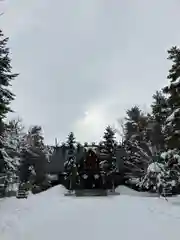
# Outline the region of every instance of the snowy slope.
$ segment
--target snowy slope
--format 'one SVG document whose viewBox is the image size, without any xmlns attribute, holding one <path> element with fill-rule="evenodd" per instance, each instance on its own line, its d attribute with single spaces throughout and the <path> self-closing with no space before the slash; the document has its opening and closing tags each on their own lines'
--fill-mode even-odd
<svg viewBox="0 0 180 240">
<path fill-rule="evenodd" d="M 153 239 L 162 240 L 179 240 L 180 212 L 180 202 L 179 198 L 171 198 L 168 202 L 163 199 L 143 197 L 139 195 L 133 195 L 135 192 L 125 187 L 119 189 L 123 194 L 119 196 L 86 198 L 64 197 L 63 194 L 65 190 L 61 187 L 57 186 L 46 192 L 36 195 L 30 195 L 28 199 L 20 200 L 13 198 L 5 199 L 0 201 L 0 240 L 45 240 L 58 239 L 69 240 L 73 239 L 82 240 L 108 240 L 112 239 L 135 240 L 149 240 Z"/>
</svg>

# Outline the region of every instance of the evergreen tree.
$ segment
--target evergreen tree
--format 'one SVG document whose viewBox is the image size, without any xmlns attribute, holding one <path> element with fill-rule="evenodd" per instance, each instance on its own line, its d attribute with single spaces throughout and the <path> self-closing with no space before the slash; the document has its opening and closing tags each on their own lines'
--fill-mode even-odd
<svg viewBox="0 0 180 240">
<path fill-rule="evenodd" d="M 37 125 L 31 127 L 26 135 L 24 139 L 24 146 L 21 152 L 22 162 L 21 160 L 20 171 L 20 180 L 22 181 L 26 181 L 29 179 L 31 171 L 30 170 L 31 168 L 32 170 L 32 167 L 36 174 L 34 179 L 37 184 L 39 184 L 43 182 L 45 178 L 45 167 L 47 159 L 47 154 L 46 147 L 44 143 L 44 138 L 42 132 L 42 127 Z"/>
<path fill-rule="evenodd" d="M 125 140 L 129 140 L 133 138 L 140 140 L 140 141 L 146 138 L 146 130 L 148 123 L 148 117 L 144 115 L 138 106 L 134 106 L 129 110 L 127 110 L 127 114 L 125 126 Z"/>
<path fill-rule="evenodd" d="M 104 146 L 106 150 L 110 153 L 113 153 L 115 146 L 116 143 L 115 138 L 115 131 L 109 126 L 107 126 L 105 130 L 103 138 L 104 139 L 103 143 L 104 141 Z"/>
<path fill-rule="evenodd" d="M 138 106 L 134 106 L 129 110 L 127 110 L 127 117 L 124 119 L 126 120 L 124 129 L 125 131 L 125 135 L 123 144 L 123 148 L 125 149 L 127 155 L 125 159 L 124 160 L 124 165 L 126 169 L 128 175 L 136 177 L 134 176 L 140 176 L 145 172 L 148 165 L 148 163 L 152 161 L 151 139 L 151 135 L 149 129 L 149 122 L 151 118 L 150 114 L 145 115 L 140 109 Z"/>
<path fill-rule="evenodd" d="M 12 111 L 10 108 L 10 104 L 13 99 L 14 101 L 15 95 L 8 89 L 11 85 L 11 81 L 15 79 L 18 75 L 19 74 L 13 74 L 12 71 L 11 60 L 9 56 L 9 49 L 7 46 L 8 40 L 9 39 L 4 37 L 2 30 L 0 30 L 0 172 L 3 171 L 9 174 L 11 172 L 10 170 L 11 162 L 12 159 L 8 157 L 8 155 L 6 151 L 6 148 L 9 142 L 5 140 L 7 136 L 7 131 L 5 132 L 7 126 L 3 121 L 6 116 L 8 112 Z"/>
<path fill-rule="evenodd" d="M 163 92 L 168 95 L 167 96 L 167 100 L 169 112 L 169 116 L 166 120 L 166 124 L 165 128 L 166 138 L 167 147 L 172 149 L 175 148 L 179 148 L 180 144 L 180 49 L 177 47 L 172 47 L 168 52 L 168 59 L 172 61 L 172 66 L 170 70 L 169 69 L 169 74 L 167 78 L 170 79 L 170 84 L 167 86 L 163 88 Z"/>
<path fill-rule="evenodd" d="M 4 159 L 4 163 L 2 166 L 2 159 L 1 161 L 0 168 L 1 168 L 0 172 L 3 171 L 6 175 L 6 193 L 10 190 L 14 183 L 17 183 L 18 174 L 21 161 L 21 151 L 23 144 L 23 139 L 24 135 L 22 122 L 18 119 L 14 119 L 6 123 L 6 128 L 3 133 L 2 144 L 1 150 L 3 161 Z"/>
<path fill-rule="evenodd" d="M 42 127 L 37 125 L 34 126 L 29 129 L 30 142 L 32 139 L 32 142 L 35 147 L 40 149 L 43 150 L 45 149 L 44 141 L 44 137 L 42 133 Z"/>
<path fill-rule="evenodd" d="M 155 121 L 159 123 L 160 123 L 161 126 L 163 126 L 167 117 L 169 112 L 168 110 L 168 106 L 167 99 L 163 93 L 161 92 L 163 91 L 156 91 L 156 92 L 153 96 L 153 103 L 151 104 L 152 114 L 154 118 Z"/>
<path fill-rule="evenodd" d="M 9 49 L 7 46 L 8 38 L 5 38 L 3 34 L 2 30 L 0 30 L 0 94 L 0 135 L 2 134 L 4 126 L 3 121 L 3 120 L 8 112 L 12 111 L 10 107 L 10 104 L 13 99 L 14 101 L 15 95 L 8 89 L 11 85 L 11 81 L 15 79 L 18 75 L 19 74 L 13 74 L 12 71 L 11 60 L 9 56 Z"/>
<path fill-rule="evenodd" d="M 156 147 L 156 149 L 158 152 L 164 150 L 165 148 L 164 129 L 166 123 L 166 119 L 169 113 L 169 111 L 167 99 L 163 93 L 161 92 L 163 91 L 156 91 L 156 92 L 153 96 L 153 103 L 151 104 L 152 114 L 150 119 L 149 117 L 149 129 L 150 137 L 152 145 Z"/>
<path fill-rule="evenodd" d="M 19 119 L 12 119 L 14 120 L 10 120 L 6 125 L 6 128 L 3 135 L 4 144 L 3 144 L 5 148 L 7 161 L 7 165 L 13 164 L 14 166 L 14 167 L 19 164 L 18 163 L 20 159 L 20 154 L 23 144 L 23 139 L 25 134 L 24 130 L 24 126 L 22 125 L 22 121 Z M 11 162 L 10 160 L 11 158 Z"/>
<path fill-rule="evenodd" d="M 75 151 L 75 143 L 76 143 L 74 134 L 75 133 L 71 132 L 70 133 L 68 136 L 66 144 L 67 148 L 67 152 L 65 153 L 67 153 L 66 160 L 64 164 L 64 172 L 66 173 L 66 177 L 64 178 L 69 178 L 69 179 L 71 183 L 73 182 L 74 184 L 74 178 L 75 177 L 71 178 L 73 174 L 74 177 L 73 171 L 74 172 L 73 170 L 77 170 L 75 162 L 76 158 Z"/>
<path fill-rule="evenodd" d="M 169 75 L 166 77 L 172 81 L 170 82 L 175 82 L 180 76 L 180 48 L 179 48 L 176 46 L 173 47 L 169 50 L 167 52 L 169 56 L 168 55 L 168 60 L 170 60 L 174 63 L 173 64 L 170 70 L 169 71 Z"/>
<path fill-rule="evenodd" d="M 76 143 L 74 134 L 75 133 L 71 132 L 70 133 L 68 136 L 67 142 L 67 146 L 71 149 L 74 149 L 75 147 L 75 143 Z"/>
<path fill-rule="evenodd" d="M 70 133 L 68 136 L 67 143 L 66 141 L 68 152 L 69 157 L 72 156 L 70 157 L 74 156 L 75 150 L 75 143 L 76 143 L 74 134 L 75 133 L 71 132 Z"/>
</svg>

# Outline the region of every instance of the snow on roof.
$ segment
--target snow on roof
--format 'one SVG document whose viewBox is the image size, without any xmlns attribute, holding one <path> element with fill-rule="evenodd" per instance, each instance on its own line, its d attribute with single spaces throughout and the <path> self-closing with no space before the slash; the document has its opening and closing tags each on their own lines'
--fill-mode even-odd
<svg viewBox="0 0 180 240">
<path fill-rule="evenodd" d="M 97 147 L 95 146 L 86 146 L 85 149 L 86 151 L 93 150 L 91 151 L 95 152 L 97 151 Z"/>
</svg>

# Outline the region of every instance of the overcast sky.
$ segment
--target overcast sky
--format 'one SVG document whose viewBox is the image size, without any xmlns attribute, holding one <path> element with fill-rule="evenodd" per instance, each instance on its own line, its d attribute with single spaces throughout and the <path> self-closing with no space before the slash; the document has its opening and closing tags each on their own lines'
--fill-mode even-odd
<svg viewBox="0 0 180 240">
<path fill-rule="evenodd" d="M 98 141 L 107 124 L 115 124 L 118 117 L 123 117 L 127 108 L 135 104 L 141 105 L 146 111 L 151 102 L 153 93 L 167 83 L 166 77 L 170 63 L 166 60 L 167 56 L 167 49 L 180 43 L 180 33 L 179 29 L 180 17 L 179 11 L 180 7 L 180 0 L 77 0 L 5 0 L 0 6 L 4 14 L 0 19 L 0 25 L 3 29 L 5 35 L 10 37 L 9 45 L 12 53 L 12 64 L 15 72 L 20 72 L 19 76 L 13 84 L 13 90 L 17 96 L 12 105 L 13 109 L 22 117 L 26 125 L 39 124 L 43 126 L 47 143 L 53 143 L 56 136 L 62 142 L 70 131 L 74 131 L 78 140 L 83 141 Z"/>
</svg>

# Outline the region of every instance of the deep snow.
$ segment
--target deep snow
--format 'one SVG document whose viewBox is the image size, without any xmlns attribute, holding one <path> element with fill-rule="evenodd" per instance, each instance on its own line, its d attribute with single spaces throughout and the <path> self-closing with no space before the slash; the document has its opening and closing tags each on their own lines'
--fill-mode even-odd
<svg viewBox="0 0 180 240">
<path fill-rule="evenodd" d="M 104 240 L 117 239 L 130 240 L 135 239 L 142 240 L 149 240 L 153 239 L 162 240 L 179 240 L 180 212 L 180 201 L 179 197 L 168 199 L 168 201 L 155 197 L 148 197 L 144 194 L 138 193 L 125 187 L 121 187 L 117 189 L 123 193 L 119 196 L 103 197 L 88 197 L 84 198 L 68 197 L 64 197 L 64 188 L 57 186 L 47 191 L 37 195 L 31 195 L 26 199 L 21 200 L 15 198 L 11 198 L 0 200 L 0 240 L 44 240 L 59 239 L 68 240 L 72 239 L 85 240 Z"/>
</svg>

